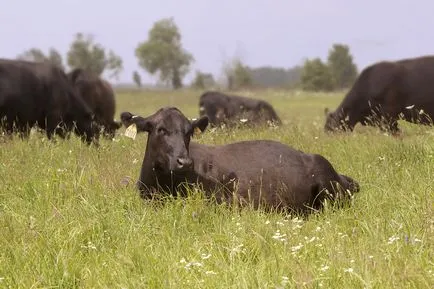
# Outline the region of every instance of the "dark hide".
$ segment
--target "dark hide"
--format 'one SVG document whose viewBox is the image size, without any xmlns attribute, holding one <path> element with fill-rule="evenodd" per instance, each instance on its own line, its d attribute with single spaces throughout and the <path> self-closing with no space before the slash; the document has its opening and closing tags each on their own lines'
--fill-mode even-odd
<svg viewBox="0 0 434 289">
<path fill-rule="evenodd" d="M 268 102 L 261 100 L 241 96 L 227 95 L 219 92 L 211 91 L 201 94 L 199 101 L 199 110 L 200 116 L 208 115 L 211 125 L 218 126 L 223 123 L 230 126 L 240 124 L 240 119 L 246 119 L 248 124 L 258 124 L 270 122 L 280 126 L 281 122 L 274 109 Z"/>
<path fill-rule="evenodd" d="M 66 131 L 73 130 L 89 144 L 93 141 L 94 133 L 92 126 L 92 114 L 90 110 L 69 82 L 63 70 L 49 63 L 33 62 L 18 60 L 0 59 L 0 116 L 3 120 L 2 125 L 6 129 L 7 133 L 11 133 L 14 126 L 24 137 L 28 136 L 31 127 L 36 124 L 47 133 L 47 137 L 51 139 L 54 133 L 59 135 L 64 138 Z"/>
<path fill-rule="evenodd" d="M 307 154 L 275 141 L 267 140 L 244 141 L 220 146 L 212 146 L 189 142 L 195 129 L 205 130 L 209 119 L 205 116 L 190 122 L 177 108 L 161 108 L 154 114 L 146 118 L 135 116 L 128 112 L 121 113 L 121 120 L 126 127 L 134 123 L 138 132 L 148 132 L 147 145 L 138 183 L 138 188 L 143 198 L 148 198 L 167 190 L 175 196 L 177 190 L 181 195 L 185 195 L 185 187 L 182 183 L 200 183 L 208 197 L 214 195 L 218 202 L 234 202 L 240 204 L 252 204 L 254 208 L 272 208 L 308 212 L 310 207 L 319 211 L 325 198 L 333 199 L 348 196 L 348 192 L 359 192 L 359 184 L 349 177 L 337 173 L 328 160 L 318 154 Z"/>
<path fill-rule="evenodd" d="M 104 135 L 109 138 L 114 138 L 116 130 L 121 127 L 121 123 L 114 121 L 114 117 L 116 108 L 116 102 L 114 92 L 110 84 L 106 80 L 102 79 L 96 74 L 80 69 L 74 69 L 67 74 L 70 81 L 76 88 L 93 113 L 95 122 L 104 130 Z"/>
<path fill-rule="evenodd" d="M 324 128 L 326 132 L 344 130 L 352 131 L 357 123 L 364 125 L 379 126 L 382 130 L 397 134 L 399 130 L 397 120 L 401 118 L 409 122 L 427 125 L 432 125 L 432 120 L 434 116 L 434 55 L 391 62 L 387 61 L 378 62 L 364 69 L 337 109 L 330 113 L 326 107 L 326 120 Z"/>
<path fill-rule="evenodd" d="M 13 127 L 25 137 L 29 134 L 30 128 L 36 124 L 42 129 L 46 131 L 47 136 L 50 140 L 55 132 L 64 139 L 66 131 L 73 130 L 89 144 L 93 141 L 94 133 L 92 126 L 92 114 L 90 110 L 69 82 L 66 75 L 63 70 L 49 63 L 23 61 L 19 60 L 0 59 L 0 116 L 2 119 L 2 125 L 5 129 L 7 133 L 12 133 Z"/>
</svg>

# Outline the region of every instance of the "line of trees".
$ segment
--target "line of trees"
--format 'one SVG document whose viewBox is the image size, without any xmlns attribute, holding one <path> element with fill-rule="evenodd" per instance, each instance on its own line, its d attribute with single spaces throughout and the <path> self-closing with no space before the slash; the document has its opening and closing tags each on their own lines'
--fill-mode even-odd
<svg viewBox="0 0 434 289">
<path fill-rule="evenodd" d="M 339 44 L 334 44 L 329 51 L 327 62 L 324 63 L 320 58 L 308 59 L 305 61 L 302 72 L 301 81 L 301 86 L 304 90 L 317 91 L 331 91 L 337 89 L 342 89 L 347 88 L 352 85 L 358 75 L 358 71 L 357 66 L 353 63 L 353 58 L 347 45 Z"/>
<path fill-rule="evenodd" d="M 307 59 L 302 66 L 296 66 L 288 69 L 276 67 L 261 67 L 253 68 L 246 65 L 238 58 L 234 58 L 223 64 L 222 69 L 224 85 L 229 89 L 234 89 L 254 87 L 299 87 L 306 90 L 317 91 L 329 91 L 348 87 L 353 83 L 358 74 L 358 70 L 354 62 L 348 46 L 343 44 L 335 44 L 330 48 L 327 61 L 323 62 L 320 58 Z M 194 59 L 193 55 L 182 47 L 182 36 L 173 18 L 165 18 L 155 22 L 149 31 L 147 39 L 139 43 L 134 51 L 141 69 L 158 78 L 160 82 L 176 90 L 184 86 L 183 79 L 190 72 Z M 87 69 L 99 75 L 108 72 L 108 77 L 118 79 L 119 75 L 123 70 L 123 60 L 113 50 L 104 48 L 101 44 L 96 42 L 93 36 L 77 33 L 71 43 L 64 62 L 62 56 L 56 49 L 52 48 L 46 53 L 37 48 L 30 49 L 20 54 L 16 58 L 34 61 L 48 61 L 65 69 L 65 64 L 72 69 L 79 67 Z M 197 70 L 190 86 L 201 89 L 214 87 L 217 81 L 212 74 Z M 133 71 L 132 79 L 139 88 L 143 85 L 139 71 Z"/>
<path fill-rule="evenodd" d="M 100 43 L 96 43 L 93 35 L 85 35 L 81 33 L 77 33 L 74 37 L 66 56 L 66 63 L 71 69 L 78 68 L 83 68 L 100 75 L 105 72 L 109 72 L 109 78 L 113 78 L 118 79 L 119 75 L 123 69 L 123 62 L 120 56 L 116 54 L 113 50 L 106 50 Z M 43 62 L 48 61 L 64 69 L 65 69 L 65 63 L 61 54 L 55 49 L 51 47 L 46 54 L 40 49 L 36 48 L 32 48 L 18 55 L 17 59 L 32 61 Z"/>
</svg>

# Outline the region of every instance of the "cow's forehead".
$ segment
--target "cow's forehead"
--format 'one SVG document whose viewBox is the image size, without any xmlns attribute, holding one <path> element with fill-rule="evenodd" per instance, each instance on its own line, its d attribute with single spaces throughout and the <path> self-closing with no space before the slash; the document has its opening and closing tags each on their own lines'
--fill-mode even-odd
<svg viewBox="0 0 434 289">
<path fill-rule="evenodd" d="M 174 108 L 164 108 L 157 113 L 156 118 L 157 122 L 162 124 L 169 128 L 174 128 L 172 129 L 180 128 L 184 128 L 189 127 L 190 123 L 188 120 L 178 109 Z"/>
</svg>

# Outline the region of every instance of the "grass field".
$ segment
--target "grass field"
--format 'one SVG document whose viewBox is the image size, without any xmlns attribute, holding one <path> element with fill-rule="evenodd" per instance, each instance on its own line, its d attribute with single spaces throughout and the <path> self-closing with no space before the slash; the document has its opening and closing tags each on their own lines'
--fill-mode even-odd
<svg viewBox="0 0 434 289">
<path fill-rule="evenodd" d="M 283 127 L 206 132 L 194 140 L 209 144 L 221 144 L 250 139 L 273 139 L 307 152 L 323 154 L 340 172 L 359 180 L 361 191 L 354 199 L 351 206 L 338 210 L 327 209 L 306 219 L 245 209 L 239 212 L 207 202 L 197 193 L 184 200 L 169 200 L 163 207 L 141 200 L 134 186 L 144 154 L 146 135 L 140 135 L 134 140 L 122 136 L 123 127 L 114 141 L 103 140 L 99 149 L 88 147 L 74 137 L 67 141 L 49 142 L 41 135 L 35 134 L 27 141 L 2 139 L 0 157 L 0 288 L 434 288 L 434 129 L 400 122 L 403 138 L 387 136 L 373 128 L 357 127 L 355 133 L 330 136 L 323 132 L 325 106 L 335 109 L 344 94 L 312 94 L 293 92 L 262 91 L 242 94 L 266 99 L 274 106 L 284 122 Z M 197 117 L 199 91 L 170 92 L 117 93 L 118 112 L 127 111 L 145 116 L 166 105 L 178 106 L 188 117 Z"/>
</svg>

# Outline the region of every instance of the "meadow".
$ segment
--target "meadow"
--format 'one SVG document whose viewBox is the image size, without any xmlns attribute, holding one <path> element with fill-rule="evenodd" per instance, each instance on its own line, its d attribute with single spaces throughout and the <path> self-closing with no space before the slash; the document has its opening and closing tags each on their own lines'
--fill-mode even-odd
<svg viewBox="0 0 434 289">
<path fill-rule="evenodd" d="M 362 188 L 349 205 L 339 209 L 327 205 L 324 211 L 304 219 L 298 216 L 257 211 L 246 208 L 240 211 L 206 201 L 200 191 L 195 191 L 186 199 L 170 199 L 163 205 L 141 200 L 135 187 L 144 153 L 147 135 L 141 134 L 134 140 L 123 136 L 123 127 L 114 140 L 102 140 L 100 148 L 88 147 L 77 138 L 50 142 L 41 134 L 32 134 L 29 140 L 1 138 L 0 167 L 0 288 L 434 288 L 434 129 L 400 121 L 403 136 L 398 138 L 387 135 L 374 128 L 357 126 L 355 132 L 330 135 L 323 132 L 325 106 L 335 109 L 345 93 L 310 93 L 294 91 L 264 91 L 238 92 L 242 95 L 267 99 L 275 108 L 285 124 L 277 128 L 262 127 L 257 129 L 207 130 L 192 141 L 210 144 L 221 144 L 250 139 L 273 139 L 307 152 L 323 154 L 338 171 L 356 179 Z M 178 106 L 189 118 L 197 117 L 199 91 L 186 90 L 177 92 L 117 92 L 117 119 L 123 110 L 146 116 L 167 105 Z"/>
</svg>

